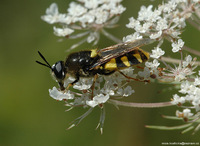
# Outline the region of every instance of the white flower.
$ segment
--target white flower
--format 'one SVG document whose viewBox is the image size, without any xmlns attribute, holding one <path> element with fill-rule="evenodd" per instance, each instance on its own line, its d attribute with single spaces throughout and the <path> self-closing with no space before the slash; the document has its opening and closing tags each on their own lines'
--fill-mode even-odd
<svg viewBox="0 0 200 146">
<path fill-rule="evenodd" d="M 86 94 L 82 94 L 82 96 L 74 99 L 74 102 L 70 103 L 73 105 L 84 105 L 84 107 L 88 106 L 86 105 L 86 101 L 88 101 L 90 96 L 88 93 L 84 93 Z"/>
<path fill-rule="evenodd" d="M 95 17 L 90 10 L 89 12 L 79 17 L 79 19 L 78 19 L 81 23 L 82 27 L 85 27 L 83 28 L 87 27 L 88 22 L 89 24 L 94 22 L 95 21 Z"/>
<path fill-rule="evenodd" d="M 109 16 L 109 12 L 106 11 L 99 8 L 100 9 L 95 9 L 93 12 L 93 16 L 94 14 L 96 18 L 95 23 L 98 24 L 102 24 L 106 22 L 108 20 Z"/>
<path fill-rule="evenodd" d="M 184 109 L 183 112 L 185 118 L 189 118 L 189 117 L 193 116 L 193 112 L 192 114 L 190 109 Z"/>
<path fill-rule="evenodd" d="M 83 90 L 90 89 L 91 85 L 92 87 L 93 82 L 93 78 L 80 78 L 78 82 L 75 83 L 73 87 L 74 89 Z"/>
<path fill-rule="evenodd" d="M 170 35 L 174 38 L 179 38 L 179 35 L 182 33 L 178 30 L 175 30 L 170 28 L 169 30 L 168 28 L 168 34 Z"/>
<path fill-rule="evenodd" d="M 125 89 L 119 88 L 117 92 L 118 94 L 125 97 L 129 96 L 133 93 L 136 92 L 130 87 L 132 86 L 127 86 Z"/>
<path fill-rule="evenodd" d="M 178 42 L 173 42 L 172 44 L 172 48 L 173 46 L 172 50 L 174 53 L 180 51 L 184 45 L 184 43 L 182 39 L 179 39 Z"/>
<path fill-rule="evenodd" d="M 100 89 L 101 93 L 102 93 L 110 95 L 115 95 L 115 94 L 114 90 L 111 89 L 105 85 L 103 89 L 102 87 L 101 91 Z"/>
<path fill-rule="evenodd" d="M 74 94 L 71 94 L 69 90 L 66 94 L 66 92 L 59 91 L 56 87 L 53 87 L 52 91 L 50 88 L 49 91 L 50 96 L 56 100 L 60 100 L 58 101 L 65 100 L 66 98 L 66 100 L 70 99 L 74 99 Z"/>
<path fill-rule="evenodd" d="M 153 6 L 151 5 L 147 6 L 149 7 L 141 6 L 139 13 L 138 11 L 138 20 L 141 21 L 145 21 L 143 20 L 147 21 L 151 20 L 152 14 L 153 16 L 153 11 L 152 10 Z"/>
<path fill-rule="evenodd" d="M 190 109 L 184 109 L 183 112 L 181 112 L 177 110 L 176 112 L 176 116 L 179 117 L 184 118 L 188 118 L 192 116 L 193 116 L 193 112 L 192 114 Z"/>
<path fill-rule="evenodd" d="M 109 95 L 108 94 L 104 96 L 103 94 L 100 94 L 96 95 L 94 98 L 93 96 L 93 100 L 87 101 L 86 100 L 86 104 L 92 107 L 94 107 L 100 104 L 104 103 L 109 99 Z"/>
<path fill-rule="evenodd" d="M 130 68 L 126 68 L 120 71 L 122 72 L 126 75 L 130 77 L 136 78 L 135 75 L 137 74 L 134 74 L 134 68 L 128 67 Z"/>
<path fill-rule="evenodd" d="M 176 74 L 174 80 L 178 82 L 182 81 L 182 80 L 186 79 L 186 74 L 184 72 L 180 72 Z"/>
<path fill-rule="evenodd" d="M 111 8 L 111 9 L 110 13 L 114 15 L 120 14 L 122 13 L 127 9 L 121 5 L 115 5 L 117 6 L 113 5 Z M 112 4 L 114 3 L 109 3 Z"/>
<path fill-rule="evenodd" d="M 110 39 L 115 41 L 118 40 L 105 30 L 101 31 L 104 28 L 114 28 L 119 19 L 119 14 L 123 13 L 124 12 L 126 8 L 124 7 L 120 4 L 121 0 L 109 0 L 111 1 L 105 0 L 77 0 L 77 2 L 72 1 L 69 5 L 69 9 L 68 7 L 67 11 L 68 12 L 63 14 L 59 13 L 57 4 L 53 3 L 46 11 L 46 15 L 42 16 L 42 19 L 47 22 L 51 24 L 58 23 L 64 28 L 62 29 L 54 27 L 54 34 L 58 36 L 65 37 L 69 35 L 69 39 L 72 39 L 84 37 L 88 39 L 79 40 L 81 41 L 76 44 L 73 45 L 68 49 L 71 50 L 79 46 L 85 42 L 91 43 L 94 42 L 93 45 L 96 45 L 98 42 L 100 37 L 100 33 L 101 33 Z M 74 35 L 70 35 L 76 30 L 81 33 L 77 33 Z M 87 36 L 87 35 L 92 33 L 96 34 L 93 36 Z"/>
<path fill-rule="evenodd" d="M 141 22 L 135 19 L 133 18 L 135 17 L 131 17 L 130 19 L 129 17 L 129 22 L 130 20 L 129 24 L 126 25 L 127 28 L 133 28 L 133 29 L 138 26 L 141 26 L 140 23 Z"/>
<path fill-rule="evenodd" d="M 77 79 L 71 76 L 67 77 L 69 78 L 65 78 L 64 83 L 64 85 L 65 89 L 68 85 L 69 84 L 75 81 Z"/>
<path fill-rule="evenodd" d="M 142 25 L 143 26 L 138 28 L 140 29 L 135 29 L 140 31 L 138 32 L 145 34 L 145 33 L 149 33 L 150 29 L 148 28 L 152 27 L 153 24 L 150 22 L 146 22 Z"/>
<path fill-rule="evenodd" d="M 173 19 L 173 22 L 176 23 L 174 24 L 178 26 L 178 28 L 184 28 L 186 26 L 185 19 L 186 18 L 181 18 L 177 17 Z"/>
<path fill-rule="evenodd" d="M 93 9 L 97 8 L 100 3 L 101 5 L 101 1 L 97 0 L 82 0 L 82 2 L 83 2 L 85 7 L 89 9 Z"/>
<path fill-rule="evenodd" d="M 153 62 L 147 62 L 146 61 L 145 66 L 152 69 L 157 69 L 160 64 L 157 59 L 154 59 Z"/>
<path fill-rule="evenodd" d="M 178 67 L 175 66 L 174 70 L 172 67 L 169 71 L 172 73 L 166 73 L 167 77 L 168 76 L 174 77 L 175 81 L 179 82 L 187 78 L 187 76 L 192 75 L 194 73 L 192 69 L 187 67 L 182 67 L 181 64 L 181 62 Z"/>
<path fill-rule="evenodd" d="M 52 3 L 49 8 L 46 9 L 46 14 L 54 16 L 52 15 L 58 15 L 59 14 L 58 7 L 56 3 Z"/>
<path fill-rule="evenodd" d="M 161 48 L 157 47 L 155 47 L 153 51 L 152 49 L 152 55 L 151 53 L 150 57 L 157 59 L 161 57 L 161 56 L 165 54 L 165 50 L 164 52 Z"/>
<path fill-rule="evenodd" d="M 194 105 L 194 109 L 195 107 L 196 111 L 199 111 L 200 109 L 200 96 L 198 95 L 197 97 L 196 95 L 194 99 L 193 97 L 192 105 Z"/>
<path fill-rule="evenodd" d="M 171 102 L 172 104 L 177 105 L 185 103 L 185 98 L 183 97 L 181 97 L 176 94 L 173 95 L 173 100 Z"/>
<path fill-rule="evenodd" d="M 68 14 L 74 17 L 80 16 L 87 12 L 87 9 L 81 5 L 75 2 L 71 2 L 67 11 L 68 11 Z"/>
<path fill-rule="evenodd" d="M 177 5 L 176 2 L 172 1 L 170 1 L 163 6 L 163 11 L 167 13 L 169 13 L 175 9 Z"/>
<path fill-rule="evenodd" d="M 148 79 L 150 76 L 150 70 L 146 67 L 145 66 L 144 71 L 139 71 L 138 74 L 139 76 L 145 78 L 143 79 Z"/>
<path fill-rule="evenodd" d="M 196 77 L 194 83 L 195 87 L 196 86 L 200 85 L 200 78 L 198 77 Z"/>
<path fill-rule="evenodd" d="M 135 32 L 134 34 L 128 35 L 125 37 L 123 37 L 123 42 L 127 42 L 134 41 L 138 39 L 142 39 L 143 37 L 139 34 L 141 33 Z"/>
<path fill-rule="evenodd" d="M 66 19 L 66 15 L 64 14 L 60 14 L 58 10 L 58 7 L 56 3 L 52 3 L 49 8 L 46 9 L 46 15 L 42 16 L 41 18 L 48 23 L 51 24 L 64 21 Z"/>
<path fill-rule="evenodd" d="M 162 31 L 161 30 L 155 33 L 152 33 L 150 36 L 151 39 L 156 39 L 158 38 L 162 35 Z"/>
<path fill-rule="evenodd" d="M 54 33 L 55 35 L 64 37 L 69 35 L 74 32 L 74 30 L 69 28 L 62 28 L 64 29 L 53 27 L 54 31 Z"/>
<path fill-rule="evenodd" d="M 168 27 L 168 20 L 167 22 L 166 18 L 162 18 L 164 19 L 159 19 L 157 23 L 156 30 L 160 31 L 161 30 L 167 29 Z"/>
<path fill-rule="evenodd" d="M 192 59 L 191 55 L 189 55 L 185 58 L 185 62 L 184 60 L 182 64 L 183 64 L 183 67 L 186 67 L 191 63 Z"/>
<path fill-rule="evenodd" d="M 192 84 L 188 82 L 190 81 L 184 81 L 186 82 L 182 82 L 181 85 L 181 90 L 179 90 L 179 92 L 184 94 L 189 93 L 189 94 L 194 92 L 196 87 Z"/>
</svg>

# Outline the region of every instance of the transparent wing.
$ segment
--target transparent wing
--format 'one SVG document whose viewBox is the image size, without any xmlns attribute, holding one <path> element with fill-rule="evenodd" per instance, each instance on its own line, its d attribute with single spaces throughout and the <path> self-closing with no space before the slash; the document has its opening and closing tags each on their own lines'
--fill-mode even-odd
<svg viewBox="0 0 200 146">
<path fill-rule="evenodd" d="M 137 49 L 142 46 L 150 44 L 154 42 L 154 40 L 146 38 L 142 39 L 139 39 L 132 42 L 121 43 L 113 46 L 107 47 L 98 51 L 97 53 L 99 54 L 100 58 L 97 62 L 90 67 L 90 70 L 97 66 L 101 65 L 109 61 L 110 59 L 115 58 L 116 58 L 132 51 Z"/>
</svg>

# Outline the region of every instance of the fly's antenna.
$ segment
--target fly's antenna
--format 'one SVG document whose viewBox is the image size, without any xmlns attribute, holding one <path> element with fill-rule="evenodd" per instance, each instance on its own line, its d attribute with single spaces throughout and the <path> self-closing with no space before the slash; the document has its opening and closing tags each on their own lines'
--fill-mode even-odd
<svg viewBox="0 0 200 146">
<path fill-rule="evenodd" d="M 47 63 L 45 64 L 38 61 L 35 61 L 39 64 L 45 66 L 51 69 L 51 66 L 50 65 L 42 54 L 38 51 L 38 53 L 42 59 Z"/>
</svg>

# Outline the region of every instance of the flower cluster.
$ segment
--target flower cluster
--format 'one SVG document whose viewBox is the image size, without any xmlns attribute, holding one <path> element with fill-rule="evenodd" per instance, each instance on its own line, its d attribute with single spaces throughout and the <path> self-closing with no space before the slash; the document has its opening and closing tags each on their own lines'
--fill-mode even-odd
<svg viewBox="0 0 200 146">
<path fill-rule="evenodd" d="M 117 72 L 109 76 L 101 76 L 96 79 L 95 84 L 93 91 L 91 89 L 92 84 L 93 86 L 93 78 L 81 78 L 78 82 L 73 85 L 74 90 L 82 91 L 82 93 L 75 92 L 68 90 L 62 91 L 58 90 L 55 86 L 53 89 L 49 89 L 50 96 L 55 99 L 59 101 L 66 100 L 66 105 L 71 106 L 95 107 L 96 106 L 106 102 L 109 98 L 116 99 L 114 98 L 126 97 L 134 93 L 134 90 L 130 87 L 132 86 L 125 86 L 127 83 L 124 82 L 126 78 L 119 73 Z M 126 75 L 130 75 L 130 73 L 133 77 L 133 69 L 125 69 L 121 71 Z M 65 79 L 65 83 L 64 86 L 67 87 L 69 83 L 70 83 L 76 79 L 72 77 L 70 77 Z M 91 92 L 93 92 L 93 96 L 91 99 Z M 103 86 L 100 85 L 102 84 Z"/>
<path fill-rule="evenodd" d="M 198 130 L 199 125 L 195 122 L 199 120 L 200 106 L 200 79 L 199 75 L 193 76 L 197 73 L 195 70 L 197 66 L 195 64 L 196 58 L 192 59 L 191 55 L 187 55 L 183 61 L 184 49 L 196 55 L 199 54 L 189 48 L 185 46 L 185 42 L 181 39 L 180 35 L 181 35 L 186 26 L 186 20 L 188 20 L 194 27 L 196 24 L 200 24 L 200 17 L 199 13 L 200 5 L 200 0 L 170 0 L 154 9 L 152 5 L 148 6 L 149 7 L 142 6 L 139 12 L 137 18 L 131 17 L 128 24 L 126 26 L 131 29 L 135 29 L 135 32 L 123 38 L 125 42 L 143 38 L 146 37 L 157 40 L 158 43 L 156 47 L 154 47 L 150 56 L 155 59 L 151 62 L 146 62 L 144 71 L 138 73 L 145 78 L 154 77 L 152 78 L 157 79 L 163 83 L 171 83 L 175 84 L 180 87 L 179 94 L 174 94 L 171 104 L 177 105 L 183 108 L 183 112 L 176 111 L 176 115 L 178 118 L 182 118 L 186 121 L 191 120 L 196 126 Z M 181 60 L 164 57 L 168 50 L 161 49 L 165 39 L 171 43 L 171 51 L 174 53 L 180 52 Z M 167 62 L 178 63 L 179 65 L 173 67 Z M 159 68 L 160 62 L 166 67 L 164 68 Z M 200 28 L 196 26 L 196 28 Z"/>
<path fill-rule="evenodd" d="M 86 36 L 83 40 L 76 44 L 71 47 L 71 49 L 72 49 L 87 41 L 89 43 L 93 42 L 95 46 L 100 38 L 100 32 L 101 32 L 106 36 L 115 41 L 119 40 L 103 29 L 106 28 L 112 28 L 116 26 L 115 24 L 117 23 L 119 19 L 119 15 L 123 13 L 125 11 L 125 7 L 124 7 L 119 3 L 123 0 L 109 0 L 111 1 L 105 0 L 77 0 L 77 2 L 72 2 L 69 4 L 69 8 L 67 9 L 67 13 L 59 13 L 57 4 L 56 3 L 52 3 L 48 9 L 47 7 L 46 13 L 47 14 L 41 17 L 44 21 L 45 21 L 50 24 L 59 24 L 62 26 L 58 28 L 54 26 L 53 28 L 54 30 L 54 34 L 61 37 L 65 37 L 73 39 L 82 37 Z M 74 31 L 78 31 L 82 33 L 77 33 Z"/>
<path fill-rule="evenodd" d="M 102 111 L 99 124 L 102 131 L 105 116 L 104 103 L 109 102 L 115 104 L 116 106 L 120 105 L 130 106 L 130 103 L 126 104 L 117 102 L 117 99 L 129 96 L 135 92 L 129 84 L 128 84 L 126 76 L 139 81 L 148 82 L 156 80 L 159 82 L 173 84 L 179 87 L 179 93 L 172 95 L 172 101 L 166 103 L 166 106 L 172 105 L 176 105 L 183 108 L 182 112 L 177 110 L 176 115 L 178 119 L 182 119 L 186 122 L 190 121 L 191 123 L 184 127 L 190 126 L 197 127 L 195 131 L 199 130 L 200 124 L 200 74 L 197 75 L 196 67 L 200 64 L 196 59 L 190 55 L 185 55 L 184 50 L 200 56 L 200 52 L 195 51 L 185 45 L 186 43 L 181 39 L 181 35 L 184 29 L 186 29 L 186 20 L 195 27 L 200 30 L 200 0 L 169 0 L 165 3 L 163 3 L 156 8 L 151 5 L 146 7 L 142 5 L 137 18 L 133 17 L 129 18 L 129 22 L 126 26 L 130 29 L 134 30 L 134 33 L 124 37 L 123 40 L 124 44 L 135 41 L 139 39 L 149 39 L 156 43 L 156 45 L 150 52 L 151 52 L 150 56 L 152 59 L 145 63 L 145 67 L 140 67 L 141 71 L 135 72 L 132 67 L 121 70 L 121 73 L 116 71 L 116 72 L 108 76 L 104 76 L 98 75 L 98 79 L 90 78 L 82 78 L 77 82 L 68 90 L 61 91 L 55 87 L 49 90 L 50 96 L 55 99 L 60 101 L 64 100 L 69 109 L 79 106 L 90 109 L 84 114 L 76 119 L 70 128 L 76 125 L 91 112 L 94 107 L 100 107 Z M 118 15 L 123 13 L 126 9 L 119 3 L 123 0 L 78 0 L 78 2 L 71 2 L 66 14 L 59 13 L 57 5 L 54 2 L 46 11 L 46 15 L 42 16 L 43 20 L 51 24 L 59 23 L 63 28 L 54 27 L 54 33 L 59 36 L 63 37 L 76 38 L 86 36 L 86 38 L 77 44 L 73 45 L 71 49 L 86 41 L 89 43 L 94 42 L 95 45 L 98 41 L 100 32 L 119 43 L 122 41 L 106 32 L 104 28 L 113 28 L 119 19 Z M 181 59 L 175 59 L 164 56 L 168 56 L 167 51 L 178 54 L 179 53 Z M 73 77 L 65 78 L 64 87 L 66 87 L 75 80 Z M 168 50 L 164 48 L 164 41 L 168 41 L 171 46 Z M 85 32 L 74 34 L 77 29 Z"/>
<path fill-rule="evenodd" d="M 183 80 L 185 81 L 181 82 L 179 93 L 181 93 L 181 95 L 180 96 L 176 94 L 173 97 L 172 103 L 176 105 L 182 106 L 183 104 L 188 103 L 192 105 L 187 108 L 195 109 L 196 111 L 200 111 L 200 85 L 199 87 L 200 83 L 200 77 L 198 76 L 197 75 L 194 79 L 194 81 L 190 82 L 187 80 Z"/>
<path fill-rule="evenodd" d="M 64 100 L 66 102 L 66 106 L 68 106 L 70 110 L 74 107 L 80 106 L 86 108 L 91 108 L 91 109 L 97 106 L 98 106 L 103 109 L 103 103 L 107 102 L 110 99 L 118 99 L 124 97 L 130 96 L 131 95 L 135 92 L 132 88 L 131 86 L 126 86 L 127 82 L 126 81 L 127 79 L 119 73 L 117 72 L 109 76 L 99 76 L 96 80 L 94 89 L 91 88 L 93 84 L 93 78 L 81 78 L 78 82 L 73 85 L 73 89 L 71 90 L 67 90 L 61 91 L 55 87 L 52 88 L 54 89 L 49 89 L 50 96 L 56 100 L 60 101 Z M 133 76 L 133 69 L 128 69 L 122 70 L 123 74 Z M 69 83 L 70 83 L 76 79 L 72 77 L 70 77 L 65 79 L 64 86 L 67 87 Z M 101 122 L 103 126 L 103 122 L 102 120 L 106 118 L 101 116 L 100 120 L 100 124 Z M 80 120 L 86 116 L 81 116 Z M 104 128 L 100 126 L 100 128 L 102 132 L 102 128 Z"/>
</svg>

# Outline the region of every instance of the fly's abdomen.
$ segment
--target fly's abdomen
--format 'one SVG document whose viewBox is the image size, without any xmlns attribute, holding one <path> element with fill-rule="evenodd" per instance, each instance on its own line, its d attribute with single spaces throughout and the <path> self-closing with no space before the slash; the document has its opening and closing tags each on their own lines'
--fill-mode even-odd
<svg viewBox="0 0 200 146">
<path fill-rule="evenodd" d="M 118 58 L 113 58 L 109 61 L 102 65 L 103 69 L 106 70 L 112 71 L 125 68 L 136 65 L 140 64 L 148 60 L 149 58 L 149 53 L 146 52 L 140 49 L 136 49 L 136 50 L 130 52 L 122 56 L 116 57 Z"/>
</svg>

